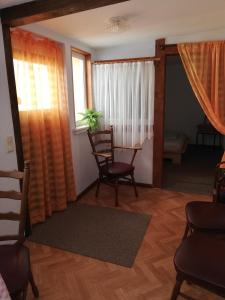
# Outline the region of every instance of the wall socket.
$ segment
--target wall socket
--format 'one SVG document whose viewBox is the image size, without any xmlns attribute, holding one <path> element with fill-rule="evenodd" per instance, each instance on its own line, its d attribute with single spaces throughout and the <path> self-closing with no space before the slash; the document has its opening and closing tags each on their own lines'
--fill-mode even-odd
<svg viewBox="0 0 225 300">
<path fill-rule="evenodd" d="M 8 136 L 6 139 L 6 149 L 7 153 L 13 152 L 15 149 L 14 144 L 14 140 L 12 136 Z"/>
</svg>

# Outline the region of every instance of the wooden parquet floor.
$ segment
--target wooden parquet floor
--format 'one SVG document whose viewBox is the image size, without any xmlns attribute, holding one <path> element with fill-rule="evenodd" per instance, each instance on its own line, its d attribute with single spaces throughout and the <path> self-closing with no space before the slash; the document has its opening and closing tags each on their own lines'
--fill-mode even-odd
<svg viewBox="0 0 225 300">
<path fill-rule="evenodd" d="M 153 215 L 151 222 L 132 268 L 128 268 L 104 262 L 46 246 L 29 242 L 27 242 L 31 252 L 31 259 L 34 276 L 40 292 L 40 299 L 47 300 L 166 300 L 170 299 L 170 295 L 175 281 L 175 272 L 173 264 L 173 257 L 176 249 L 180 242 L 185 226 L 185 221 L 184 208 L 186 203 L 193 200 L 210 200 L 209 196 L 193 194 L 186 194 L 178 192 L 147 188 L 139 188 L 139 198 L 134 198 L 132 186 L 120 186 L 119 196 L 121 209 L 137 212 L 142 212 Z M 114 197 L 113 190 L 109 187 L 101 186 L 100 195 L 97 201 L 94 196 L 95 189 L 90 190 L 80 201 L 95 205 L 99 205 L 112 207 L 114 204 Z M 223 299 L 198 287 L 184 283 L 182 287 L 182 292 L 197 300 L 216 300 Z M 28 293 L 28 299 L 34 299 L 30 287 Z M 184 299 L 179 295 L 178 300 Z"/>
</svg>

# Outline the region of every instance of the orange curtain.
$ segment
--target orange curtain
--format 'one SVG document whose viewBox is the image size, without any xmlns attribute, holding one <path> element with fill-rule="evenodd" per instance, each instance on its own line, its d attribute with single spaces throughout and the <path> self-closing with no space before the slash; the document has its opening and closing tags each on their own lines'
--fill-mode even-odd
<svg viewBox="0 0 225 300">
<path fill-rule="evenodd" d="M 31 172 L 29 198 L 29 207 L 31 220 L 32 224 L 44 221 L 46 217 L 51 215 L 53 211 L 57 211 L 65 209 L 68 201 L 72 201 L 76 199 L 71 148 L 67 102 L 67 96 L 65 86 L 63 52 L 61 45 L 46 38 L 39 37 L 32 33 L 17 29 L 11 32 L 14 66 L 18 100 L 23 147 L 24 154 L 24 158 L 31 161 Z"/>
<path fill-rule="evenodd" d="M 187 43 L 178 45 L 178 50 L 191 85 L 196 96 L 205 114 L 212 124 L 221 134 L 225 134 L 225 41 L 217 41 L 215 42 Z"/>
</svg>

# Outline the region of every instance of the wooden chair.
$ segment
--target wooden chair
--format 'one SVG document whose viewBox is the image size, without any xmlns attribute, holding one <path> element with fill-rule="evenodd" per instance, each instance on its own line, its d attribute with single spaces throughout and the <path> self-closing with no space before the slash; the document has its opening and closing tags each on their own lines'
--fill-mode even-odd
<svg viewBox="0 0 225 300">
<path fill-rule="evenodd" d="M 177 250 L 174 258 L 174 262 L 175 268 L 177 272 L 176 283 L 172 292 L 171 300 L 176 300 L 179 294 L 189 299 L 187 296 L 180 292 L 181 286 L 184 280 L 197 285 L 221 296 L 225 297 L 225 261 L 224 257 L 225 249 L 225 241 L 224 236 L 221 238 L 215 238 L 214 235 L 210 235 L 197 233 L 195 233 L 184 240 L 183 240 L 180 246 Z"/>
<path fill-rule="evenodd" d="M 213 200 L 214 202 L 225 203 L 225 161 L 221 161 L 221 162 L 217 164 L 216 168 L 214 184 L 213 196 Z"/>
<path fill-rule="evenodd" d="M 96 193 L 96 197 L 98 197 L 100 184 L 103 183 L 109 184 L 115 188 L 115 205 L 118 206 L 118 183 L 119 179 L 124 179 L 132 184 L 134 188 L 135 195 L 137 198 L 138 194 L 134 177 L 134 169 L 133 162 L 135 158 L 137 151 L 141 149 L 140 147 L 128 147 L 114 146 L 113 137 L 113 128 L 111 125 L 109 130 L 104 130 L 95 132 L 87 131 L 88 135 L 92 148 L 95 159 L 98 167 L 99 173 L 99 177 L 97 185 Z M 114 149 L 124 149 L 133 150 L 133 155 L 130 163 L 116 162 L 114 160 Z M 129 176 L 130 178 L 126 177 Z"/>
<path fill-rule="evenodd" d="M 177 274 L 176 283 L 172 293 L 171 300 L 176 300 L 179 294 L 183 294 L 179 291 L 184 280 L 190 283 L 194 283 L 219 295 L 225 297 L 225 262 L 224 258 L 225 248 L 225 204 L 216 202 L 220 198 L 221 188 L 225 186 L 224 177 L 225 179 L 224 171 L 219 167 L 225 163 L 223 162 L 217 165 L 214 188 L 214 202 L 192 201 L 186 205 L 186 213 L 187 223 L 184 235 L 181 244 L 177 250 L 174 259 L 174 263 Z"/>
<path fill-rule="evenodd" d="M 225 171 L 220 166 L 224 166 L 225 162 L 220 162 L 222 163 L 217 164 L 216 168 L 214 184 L 213 197 L 213 202 L 195 201 L 190 202 L 185 206 L 187 224 L 184 232 L 183 239 L 185 239 L 188 235 L 190 233 L 194 231 L 212 233 L 225 233 L 225 207 L 224 203 L 225 195 Z"/>
<path fill-rule="evenodd" d="M 31 269 L 29 250 L 23 243 L 25 240 L 24 234 L 28 192 L 29 176 L 29 162 L 25 162 L 24 172 L 14 171 L 0 171 L 0 178 L 10 178 L 20 180 L 22 181 L 22 192 L 18 192 L 13 190 L 9 191 L 0 191 L 0 195 L 1 201 L 9 199 L 12 199 L 16 201 L 20 201 L 20 212 L 18 213 L 11 212 L 5 213 L 0 213 L 0 220 L 3 221 L 7 220 L 19 222 L 19 227 L 18 234 L 10 235 L 0 236 L 0 241 L 16 241 L 12 244 L 0 244 L 0 272 L 12 299 L 26 299 L 26 296 L 28 284 L 30 282 L 34 296 L 39 298 L 39 293 L 34 281 Z"/>
</svg>

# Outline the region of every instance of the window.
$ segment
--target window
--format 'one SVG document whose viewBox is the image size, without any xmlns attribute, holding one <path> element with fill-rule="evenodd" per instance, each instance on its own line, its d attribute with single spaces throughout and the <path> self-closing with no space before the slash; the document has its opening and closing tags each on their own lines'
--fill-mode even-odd
<svg viewBox="0 0 225 300">
<path fill-rule="evenodd" d="M 79 127 L 83 125 L 81 121 L 82 117 L 81 113 L 85 111 L 85 109 L 91 106 L 91 83 L 90 85 L 91 79 L 91 55 L 88 53 L 78 49 L 72 49 L 72 58 L 73 80 L 74 103 L 75 115 L 75 127 Z"/>
<path fill-rule="evenodd" d="M 15 59 L 13 61 L 14 65 L 14 69 L 16 80 L 18 103 L 19 110 L 23 111 L 42 110 L 51 109 L 53 105 L 53 102 L 51 97 L 50 88 L 50 84 L 49 71 L 47 65 L 26 61 Z M 26 80 L 23 79 L 26 78 Z"/>
<path fill-rule="evenodd" d="M 103 112 L 102 126 L 106 128 L 110 125 L 114 125 L 114 132 L 115 144 L 126 146 L 138 146 L 143 144 L 146 139 L 151 139 L 153 135 L 154 109 L 154 82 L 155 78 L 154 71 L 154 63 L 151 61 L 142 61 L 106 63 L 99 63 L 94 65 L 93 68 L 94 105 L 97 111 Z"/>
</svg>

